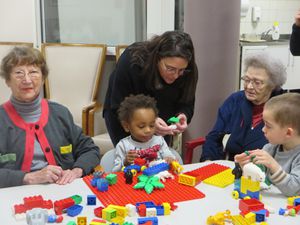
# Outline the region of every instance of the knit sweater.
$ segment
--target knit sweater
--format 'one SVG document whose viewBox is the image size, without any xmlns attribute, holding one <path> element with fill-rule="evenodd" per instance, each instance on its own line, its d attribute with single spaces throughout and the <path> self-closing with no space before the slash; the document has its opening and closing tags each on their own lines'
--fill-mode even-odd
<svg viewBox="0 0 300 225">
<path fill-rule="evenodd" d="M 267 172 L 267 176 L 270 180 L 283 194 L 287 196 L 291 196 L 300 195 L 300 145 L 296 146 L 296 148 L 286 151 L 280 151 L 281 146 L 279 145 L 266 144 L 263 148 L 266 151 L 277 161 L 281 168 L 272 175 L 268 169 Z"/>
</svg>

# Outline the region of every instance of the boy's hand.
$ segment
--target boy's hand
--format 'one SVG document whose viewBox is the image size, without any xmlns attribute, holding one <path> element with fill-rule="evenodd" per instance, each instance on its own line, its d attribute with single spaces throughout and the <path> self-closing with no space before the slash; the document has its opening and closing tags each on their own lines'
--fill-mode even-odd
<svg viewBox="0 0 300 225">
<path fill-rule="evenodd" d="M 270 169 L 270 170 L 272 174 L 276 172 L 279 168 L 280 170 L 280 166 L 277 162 L 268 152 L 261 150 L 252 150 L 254 151 L 249 151 L 250 155 L 253 159 L 253 163 L 257 164 L 261 164 Z"/>
<path fill-rule="evenodd" d="M 234 160 L 236 163 L 240 163 L 238 164 L 243 168 L 244 165 L 250 162 L 251 162 L 251 157 L 245 153 L 243 153 L 235 155 Z"/>
<path fill-rule="evenodd" d="M 126 156 L 124 163 L 125 167 L 126 166 L 134 163 L 134 159 L 138 157 L 138 155 L 136 151 L 137 150 L 129 150 Z"/>
</svg>

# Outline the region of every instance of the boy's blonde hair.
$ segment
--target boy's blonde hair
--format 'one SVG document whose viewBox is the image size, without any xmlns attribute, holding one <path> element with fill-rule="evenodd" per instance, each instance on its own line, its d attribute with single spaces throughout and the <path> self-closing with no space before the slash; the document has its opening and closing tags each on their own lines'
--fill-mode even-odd
<svg viewBox="0 0 300 225">
<path fill-rule="evenodd" d="M 289 126 L 293 128 L 297 131 L 298 135 L 300 135 L 300 118 L 299 120 L 300 114 L 300 94 L 296 93 L 286 93 L 281 95 L 273 97 L 265 104 L 264 109 L 270 110 L 272 112 L 274 120 L 277 123 L 282 127 L 284 127 Z"/>
</svg>

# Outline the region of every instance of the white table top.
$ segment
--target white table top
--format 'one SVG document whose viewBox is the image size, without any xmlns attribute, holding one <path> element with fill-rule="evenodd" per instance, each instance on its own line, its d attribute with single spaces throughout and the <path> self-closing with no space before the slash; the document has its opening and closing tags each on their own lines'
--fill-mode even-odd
<svg viewBox="0 0 300 225">
<path fill-rule="evenodd" d="M 69 197 L 73 195 L 81 195 L 83 199 L 82 206 L 84 206 L 80 216 L 88 216 L 88 223 L 95 217 L 93 213 L 94 206 L 86 206 L 86 196 L 93 193 L 87 186 L 82 179 L 77 179 L 71 184 L 62 186 L 54 184 L 40 185 L 31 185 L 9 188 L 0 189 L 0 216 L 1 224 L 10 225 L 21 225 L 26 224 L 26 220 L 22 220 L 18 221 L 13 217 L 12 212 L 13 205 L 23 203 L 23 198 L 36 195 L 42 195 L 45 200 L 49 199 L 53 201 Z M 214 215 L 218 212 L 224 211 L 227 209 L 231 210 L 232 215 L 235 215 L 239 213 L 238 204 L 239 201 L 232 198 L 231 193 L 233 190 L 233 185 L 230 185 L 225 188 L 221 188 L 201 183 L 196 187 L 207 196 L 204 198 L 190 201 L 175 203 L 179 207 L 168 216 L 158 216 L 159 225 L 187 224 L 187 220 L 189 225 L 204 225 L 208 216 Z M 277 225 L 281 224 L 298 225 L 300 221 L 300 216 L 292 217 L 290 216 L 286 217 L 278 215 L 279 208 L 285 208 L 287 204 L 287 197 L 283 196 L 274 186 L 270 190 L 261 192 L 262 196 L 262 202 L 267 205 L 272 206 L 275 210 L 275 214 L 271 214 L 267 221 L 269 225 Z M 206 163 L 198 163 L 196 164 L 184 165 L 184 171 L 189 171 L 208 164 Z M 72 218 L 64 214 L 64 220 L 62 224 L 65 224 L 69 221 L 76 221 L 76 218 Z M 213 162 L 233 167 L 233 163 L 228 161 L 215 161 Z M 137 217 L 127 217 L 126 220 L 135 224 L 137 224 Z M 97 200 L 97 207 L 101 205 L 100 201 Z"/>
</svg>

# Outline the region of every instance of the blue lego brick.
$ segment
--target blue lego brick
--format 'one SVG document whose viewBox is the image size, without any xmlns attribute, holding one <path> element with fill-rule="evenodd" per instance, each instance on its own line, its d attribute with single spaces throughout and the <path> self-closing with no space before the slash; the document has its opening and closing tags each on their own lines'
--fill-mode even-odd
<svg viewBox="0 0 300 225">
<path fill-rule="evenodd" d="M 279 211 L 279 215 L 284 215 L 286 210 L 282 208 L 280 208 Z"/>
<path fill-rule="evenodd" d="M 158 216 L 163 215 L 164 215 L 164 207 L 162 206 L 153 206 L 156 208 L 157 214 Z"/>
<path fill-rule="evenodd" d="M 94 187 L 98 186 L 97 185 L 97 180 L 99 180 L 99 178 L 94 177 L 90 182 L 90 184 Z"/>
<path fill-rule="evenodd" d="M 137 207 L 141 205 L 142 204 L 143 204 L 147 207 L 145 208 L 154 207 L 156 206 L 154 202 L 150 201 L 146 201 L 144 202 L 138 202 L 135 204 L 136 206 Z"/>
<path fill-rule="evenodd" d="M 132 170 L 133 169 L 137 171 L 138 173 L 141 169 L 141 166 L 137 165 L 133 164 L 135 165 L 130 165 L 124 168 L 123 172 L 125 173 L 129 170 Z"/>
<path fill-rule="evenodd" d="M 256 222 L 262 222 L 266 220 L 267 211 L 264 209 L 261 210 L 252 212 L 256 214 Z"/>
<path fill-rule="evenodd" d="M 57 218 L 57 216 L 53 214 L 51 215 L 49 215 L 48 218 L 48 223 L 55 223 Z"/>
<path fill-rule="evenodd" d="M 143 171 L 143 174 L 147 176 L 155 175 L 156 174 L 163 171 L 168 170 L 169 170 L 169 164 L 167 163 L 161 163 L 154 166 L 150 167 L 149 167 Z"/>
<path fill-rule="evenodd" d="M 104 178 L 100 178 L 102 179 L 98 179 L 97 182 L 97 189 L 102 192 L 108 191 L 108 187 L 109 185 L 108 181 Z"/>
<path fill-rule="evenodd" d="M 67 215 L 73 217 L 74 217 L 80 214 L 83 208 L 81 205 L 74 205 L 68 208 L 67 209 Z"/>
<path fill-rule="evenodd" d="M 296 198 L 295 200 L 294 198 L 294 206 L 296 206 L 300 205 L 300 198 Z"/>
<path fill-rule="evenodd" d="M 144 217 L 142 218 L 138 218 L 138 225 L 141 225 L 147 222 L 148 221 L 152 221 L 152 225 L 158 225 L 158 218 L 156 217 Z"/>
<path fill-rule="evenodd" d="M 87 198 L 87 205 L 96 205 L 96 195 L 88 195 Z"/>
<path fill-rule="evenodd" d="M 247 190 L 247 196 L 251 197 L 249 198 L 254 198 L 258 200 L 259 200 L 260 194 L 260 192 L 258 191 L 254 192 Z"/>
</svg>

